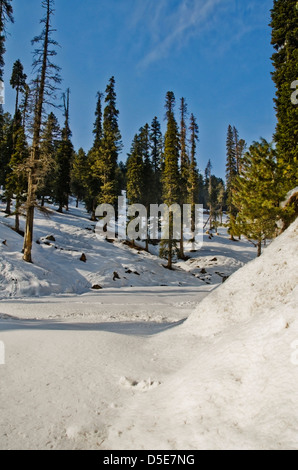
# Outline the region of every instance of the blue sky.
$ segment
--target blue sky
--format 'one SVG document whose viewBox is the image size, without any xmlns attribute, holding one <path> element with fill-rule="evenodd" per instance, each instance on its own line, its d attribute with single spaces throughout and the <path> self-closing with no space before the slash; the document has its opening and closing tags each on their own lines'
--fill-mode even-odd
<svg viewBox="0 0 298 470">
<path fill-rule="evenodd" d="M 71 90 L 71 126 L 75 148 L 83 147 L 87 152 L 92 144 L 92 132 L 97 91 L 104 92 L 109 78 L 114 74 L 116 81 L 117 103 L 120 112 L 119 121 L 124 147 L 120 160 L 125 160 L 134 135 L 146 122 L 151 123 L 154 116 L 158 117 L 164 130 L 164 104 L 166 92 L 173 91 L 176 97 L 177 120 L 180 97 L 185 97 L 189 111 L 195 114 L 200 128 L 200 140 L 197 157 L 199 169 L 203 171 L 210 157 L 215 175 L 225 177 L 225 143 L 228 124 L 235 125 L 248 144 L 262 136 L 271 141 L 276 121 L 273 105 L 274 87 L 270 73 L 272 69 L 270 58 L 273 52 L 270 42 L 270 10 L 273 4 L 272 0 L 87 0 L 55 0 L 56 11 L 53 23 L 57 31 L 55 38 L 60 43 L 56 63 L 62 67 L 61 93 L 69 86 Z M 14 91 L 10 89 L 9 81 L 14 60 L 21 59 L 28 77 L 32 74 L 32 52 L 31 39 L 42 30 L 39 21 L 42 16 L 41 0 L 13 0 L 15 24 L 8 27 L 11 35 L 7 37 L 5 63 L 6 101 L 5 110 L 13 112 Z M 57 111 L 57 117 L 63 122 L 61 112 Z"/>
</svg>

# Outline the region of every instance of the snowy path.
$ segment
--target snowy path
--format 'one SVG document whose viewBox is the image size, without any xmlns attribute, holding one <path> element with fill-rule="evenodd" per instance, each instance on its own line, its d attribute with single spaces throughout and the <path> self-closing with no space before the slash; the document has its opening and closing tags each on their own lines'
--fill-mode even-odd
<svg viewBox="0 0 298 470">
<path fill-rule="evenodd" d="M 158 323 L 174 323 L 187 318 L 204 297 L 213 290 L 216 286 L 200 286 L 183 288 L 165 287 L 113 288 L 103 290 L 98 293 L 75 296 L 65 295 L 17 300 L 0 300 L 0 318 L 7 318 L 27 320 L 46 320 L 67 322 L 100 324 L 108 322 L 116 322 L 141 323 L 145 322 Z"/>
</svg>

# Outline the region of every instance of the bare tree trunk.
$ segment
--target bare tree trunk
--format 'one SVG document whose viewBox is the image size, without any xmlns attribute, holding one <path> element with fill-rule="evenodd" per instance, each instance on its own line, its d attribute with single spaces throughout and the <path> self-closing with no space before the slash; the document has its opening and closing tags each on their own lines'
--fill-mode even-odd
<svg viewBox="0 0 298 470">
<path fill-rule="evenodd" d="M 7 197 L 6 202 L 6 206 L 5 213 L 9 215 L 11 215 L 11 198 L 9 197 Z"/>
<path fill-rule="evenodd" d="M 258 249 L 257 253 L 257 257 L 260 257 L 262 253 L 262 242 L 263 241 L 259 240 L 257 246 L 257 251 Z"/>
<path fill-rule="evenodd" d="M 19 232 L 20 228 L 19 217 L 20 203 L 19 198 L 16 199 L 15 216 L 15 231 L 18 232 Z"/>
<path fill-rule="evenodd" d="M 23 256 L 24 261 L 32 263 L 32 247 L 33 237 L 34 215 L 34 210 L 36 202 L 36 175 L 37 167 L 36 163 L 39 159 L 40 132 L 42 119 L 42 113 L 44 98 L 46 76 L 48 55 L 50 20 L 51 9 L 50 8 L 50 0 L 47 0 L 47 12 L 45 26 L 45 33 L 43 46 L 43 50 L 41 74 L 37 89 L 38 97 L 37 104 L 34 117 L 33 138 L 32 148 L 30 158 L 30 167 L 28 179 L 27 211 L 26 224 L 24 239 Z"/>
<path fill-rule="evenodd" d="M 32 263 L 32 250 L 33 234 L 34 212 L 34 205 L 32 205 L 27 208 L 27 210 L 26 225 L 24 237 L 25 237 L 23 253 L 24 253 L 23 258 L 26 262 Z"/>
<path fill-rule="evenodd" d="M 173 248 L 173 242 L 172 238 L 173 228 L 173 214 L 174 213 L 170 212 L 169 217 L 169 231 L 168 250 L 168 261 L 167 268 L 171 270 L 172 270 L 172 266 Z"/>
<path fill-rule="evenodd" d="M 181 234 L 180 245 L 179 254 L 179 258 L 183 260 L 185 259 L 184 248 L 184 240 L 183 238 L 184 234 L 183 217 L 183 212 L 181 215 Z"/>
</svg>

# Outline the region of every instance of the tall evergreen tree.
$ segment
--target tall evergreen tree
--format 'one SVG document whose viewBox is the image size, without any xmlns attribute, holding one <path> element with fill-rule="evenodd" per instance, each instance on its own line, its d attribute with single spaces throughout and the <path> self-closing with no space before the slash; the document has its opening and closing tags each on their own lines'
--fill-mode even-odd
<svg viewBox="0 0 298 470">
<path fill-rule="evenodd" d="M 143 161 L 144 173 L 143 177 L 144 181 L 144 191 L 142 197 L 141 202 L 148 210 L 150 205 L 154 203 L 155 196 L 154 191 L 154 172 L 153 165 L 151 160 L 150 151 L 150 126 L 146 123 L 140 130 L 140 138 L 141 152 Z"/>
<path fill-rule="evenodd" d="M 97 94 L 97 101 L 95 115 L 96 119 L 95 120 L 93 132 L 94 136 L 94 141 L 93 148 L 95 149 L 99 149 L 101 145 L 103 135 L 102 120 L 103 116 L 102 115 L 102 101 L 103 95 L 100 91 Z"/>
<path fill-rule="evenodd" d="M 180 206 L 182 207 L 186 203 L 188 198 L 187 185 L 189 174 L 190 165 L 189 158 L 187 151 L 187 126 L 186 122 L 187 110 L 187 106 L 185 98 L 181 98 L 180 103 L 180 176 L 181 180 L 180 197 Z M 183 211 L 181 214 L 181 235 L 179 251 L 179 259 L 185 259 L 184 248 L 184 238 L 183 215 Z"/>
<path fill-rule="evenodd" d="M 227 201 L 228 209 L 228 214 L 229 220 L 228 231 L 230 235 L 232 241 L 237 232 L 236 227 L 236 222 L 237 210 L 233 203 L 234 182 L 237 175 L 237 163 L 236 159 L 235 136 L 235 127 L 233 131 L 232 125 L 229 125 L 227 135 L 226 150 L 227 148 L 226 174 Z"/>
<path fill-rule="evenodd" d="M 37 196 L 41 201 L 41 205 L 43 208 L 46 197 L 54 197 L 56 158 L 58 147 L 61 141 L 61 130 L 57 118 L 52 111 L 48 116 L 46 123 L 41 134 L 40 153 L 40 165 L 42 177 L 38 186 L 37 192 Z"/>
<path fill-rule="evenodd" d="M 104 110 L 103 129 L 103 135 L 100 148 L 100 157 L 94 164 L 93 170 L 94 170 L 96 176 L 98 175 L 101 181 L 101 191 L 99 201 L 101 203 L 115 204 L 117 196 L 117 188 L 116 175 L 118 155 L 122 147 L 121 136 L 118 124 L 118 118 L 119 112 L 116 106 L 115 80 L 112 76 L 106 88 L 106 96 L 105 101 L 106 105 Z"/>
<path fill-rule="evenodd" d="M 198 202 L 199 204 L 199 181 L 197 165 L 196 156 L 196 152 L 197 144 L 199 137 L 199 128 L 195 116 L 191 113 L 190 120 L 190 128 L 189 126 L 190 133 L 190 161 L 187 182 L 188 202 L 191 206 L 191 229 L 192 233 L 195 233 L 195 207 Z"/>
<path fill-rule="evenodd" d="M 130 154 L 128 154 L 127 165 L 127 198 L 130 204 L 141 204 L 144 193 L 144 163 L 143 159 L 142 150 L 141 133 L 137 133 L 134 137 L 131 148 Z M 131 240 L 133 244 L 134 244 L 134 240 Z"/>
<path fill-rule="evenodd" d="M 76 208 L 79 204 L 79 201 L 84 199 L 85 193 L 85 177 L 87 169 L 87 159 L 86 154 L 81 147 L 76 153 L 75 151 L 72 164 L 71 175 L 71 189 L 72 193 L 76 196 Z"/>
<path fill-rule="evenodd" d="M 243 165 L 241 174 L 236 179 L 234 183 L 237 190 L 233 193 L 233 204 L 238 208 L 237 224 L 241 233 L 253 240 L 257 241 L 258 255 L 260 257 L 262 244 L 265 239 L 270 238 L 275 234 L 277 218 L 279 214 L 278 193 L 275 186 L 276 164 L 276 152 L 271 145 L 264 138 L 259 142 L 254 142 L 250 147 L 243 160 Z"/>
<path fill-rule="evenodd" d="M 272 59 L 274 70 L 272 77 L 276 87 L 276 91 L 275 106 L 277 118 L 277 124 L 275 138 L 277 153 L 278 173 L 281 190 L 280 198 L 283 199 L 287 192 L 298 185 L 298 105 L 291 103 L 292 83 L 298 79 L 298 7 L 297 0 L 274 0 L 274 4 L 271 13 L 272 38 L 271 42 L 275 50 Z"/>
<path fill-rule="evenodd" d="M 117 167 L 116 172 L 117 192 L 117 194 L 121 195 L 123 191 L 126 191 L 127 179 L 127 167 L 125 162 L 120 161 Z"/>
<path fill-rule="evenodd" d="M 27 76 L 24 72 L 23 66 L 20 60 L 17 60 L 14 64 L 11 78 L 10 83 L 13 89 L 17 89 L 16 90 L 15 115 L 16 114 L 19 107 L 19 94 L 25 92 L 26 88 L 26 82 Z"/>
<path fill-rule="evenodd" d="M 4 64 L 5 66 L 4 57 L 5 53 L 6 27 L 8 22 L 14 23 L 13 10 L 12 3 L 11 5 L 11 0 L 0 0 L 0 82 L 3 82 L 4 78 Z M 3 105 L 4 104 L 0 103 L 0 146 L 5 145 L 3 141 L 3 136 L 4 132 L 3 127 L 5 124 L 5 119 L 3 109 Z"/>
<path fill-rule="evenodd" d="M 161 174 L 162 170 L 161 168 L 162 162 L 163 144 L 163 140 L 162 136 L 161 127 L 157 117 L 154 118 L 151 124 L 150 135 L 151 156 L 151 160 L 153 169 L 153 187 L 152 191 L 154 196 L 152 203 L 155 204 L 160 204 L 162 200 L 162 193 Z"/>
<path fill-rule="evenodd" d="M 33 136 L 30 156 L 28 176 L 27 207 L 26 225 L 23 250 L 24 254 L 23 258 L 27 262 L 32 262 L 32 249 L 34 216 L 34 210 L 36 203 L 36 194 L 38 179 L 38 165 L 40 158 L 40 135 L 42 120 L 43 108 L 45 103 L 49 103 L 50 98 L 52 97 L 56 89 L 56 85 L 60 82 L 59 71 L 59 67 L 52 63 L 51 58 L 57 54 L 53 47 L 57 46 L 57 42 L 51 38 L 54 30 L 51 24 L 51 20 L 54 12 L 54 0 L 42 0 L 42 6 L 45 11 L 45 17 L 40 21 L 44 26 L 43 30 L 40 36 L 35 37 L 32 42 L 37 45 L 35 52 L 35 59 L 32 66 L 37 70 L 38 82 L 38 86 L 36 92 L 36 103 L 34 111 Z"/>
<path fill-rule="evenodd" d="M 74 151 L 71 139 L 71 133 L 69 123 L 69 96 L 70 92 L 68 88 L 65 94 L 63 94 L 65 123 L 62 132 L 62 140 L 58 148 L 56 156 L 56 164 L 55 187 L 55 200 L 59 205 L 58 212 L 63 213 L 63 207 L 66 206 L 66 210 L 68 210 L 68 203 L 70 192 L 71 168 Z"/>
<path fill-rule="evenodd" d="M 1 164 L 0 167 L 0 183 L 5 189 L 4 197 L 5 195 L 6 206 L 5 213 L 9 215 L 11 214 L 11 200 L 13 196 L 13 193 L 10 188 L 6 188 L 6 184 L 8 180 L 10 174 L 12 170 L 10 164 L 11 157 L 13 153 L 14 143 L 14 121 L 9 113 L 5 113 L 3 116 L 2 134 L 2 138 L 0 146 L 0 159 Z"/>
<path fill-rule="evenodd" d="M 5 187 L 5 183 L 7 175 L 8 167 L 12 152 L 13 136 L 13 121 L 10 113 L 4 113 L 2 116 L 2 120 L 0 140 L 0 186 Z"/>
<path fill-rule="evenodd" d="M 235 126 L 233 128 L 233 137 L 234 141 L 235 155 L 236 173 L 237 175 L 240 173 L 242 164 L 242 160 L 244 153 L 246 144 L 244 140 L 243 139 L 239 139 L 239 133 Z"/>
<path fill-rule="evenodd" d="M 91 215 L 91 220 L 94 221 L 96 220 L 95 212 L 99 201 L 101 189 L 101 176 L 100 172 L 101 152 L 101 147 L 103 136 L 102 113 L 102 101 L 103 95 L 99 91 L 97 94 L 97 100 L 95 114 L 95 119 L 93 131 L 94 137 L 93 145 L 87 155 L 87 159 L 85 172 L 83 173 L 84 195 L 84 202 L 87 210 Z"/>
<path fill-rule="evenodd" d="M 26 188 L 27 182 L 26 165 L 29 154 L 28 146 L 26 140 L 24 129 L 22 125 L 22 119 L 21 112 L 17 110 L 14 120 L 13 127 L 14 130 L 13 135 L 13 151 L 9 165 L 11 171 L 7 174 L 6 187 L 8 192 L 15 195 L 15 229 L 18 233 L 20 229 L 19 221 L 20 208 L 23 201 L 25 200 L 24 195 Z"/>
<path fill-rule="evenodd" d="M 217 189 L 217 203 L 218 211 L 220 219 L 220 223 L 222 226 L 223 220 L 223 214 L 224 208 L 226 201 L 226 194 L 224 182 L 222 180 L 218 182 Z"/>
<path fill-rule="evenodd" d="M 146 208 L 148 216 L 149 217 L 149 212 L 150 204 L 153 204 L 156 197 L 154 185 L 155 181 L 155 176 L 152 162 L 150 156 L 150 128 L 148 124 L 144 124 L 146 125 L 140 129 L 140 140 L 141 148 L 143 163 L 143 188 L 144 186 L 141 202 Z M 149 251 L 149 234 L 147 230 L 147 236 L 145 242 L 145 247 L 146 251 Z M 149 223 L 149 218 L 148 219 L 147 228 Z"/>
<path fill-rule="evenodd" d="M 4 60 L 5 48 L 6 28 L 6 24 L 9 22 L 14 23 L 12 0 L 0 0 L 0 80 L 3 81 L 4 69 Z"/>
<path fill-rule="evenodd" d="M 24 130 L 26 134 L 27 122 L 27 121 L 29 113 L 29 102 L 30 92 L 30 88 L 28 84 L 25 84 L 23 94 L 23 98 L 20 105 L 20 110 L 22 114 L 22 125 L 24 129 Z"/>
<path fill-rule="evenodd" d="M 127 198 L 130 204 L 141 204 L 144 192 L 144 164 L 142 154 L 140 132 L 134 136 L 131 148 L 130 154 L 128 155 L 127 166 Z"/>
<path fill-rule="evenodd" d="M 178 204 L 180 199 L 180 195 L 181 181 L 179 167 L 179 156 L 180 147 L 178 126 L 174 115 L 175 97 L 173 92 L 168 92 L 166 96 L 166 102 L 165 106 L 166 110 L 167 126 L 167 130 L 165 136 L 164 161 L 164 168 L 162 177 L 163 189 L 163 202 L 169 206 L 173 204 Z M 173 213 L 170 211 L 169 226 L 169 240 L 162 240 L 160 247 L 160 255 L 167 258 L 168 261 L 167 268 L 172 269 L 173 256 L 178 252 L 177 246 L 177 242 L 173 237 Z"/>
</svg>

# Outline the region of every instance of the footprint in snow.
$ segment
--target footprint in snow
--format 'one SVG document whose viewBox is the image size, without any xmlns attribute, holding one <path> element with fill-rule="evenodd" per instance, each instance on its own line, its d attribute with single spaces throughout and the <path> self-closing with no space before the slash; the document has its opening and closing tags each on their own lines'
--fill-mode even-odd
<svg viewBox="0 0 298 470">
<path fill-rule="evenodd" d="M 120 384 L 123 388 L 136 390 L 142 392 L 146 392 L 150 390 L 158 387 L 161 383 L 162 382 L 150 380 L 150 378 L 146 380 L 138 381 L 125 377 L 121 377 L 119 382 Z"/>
</svg>

